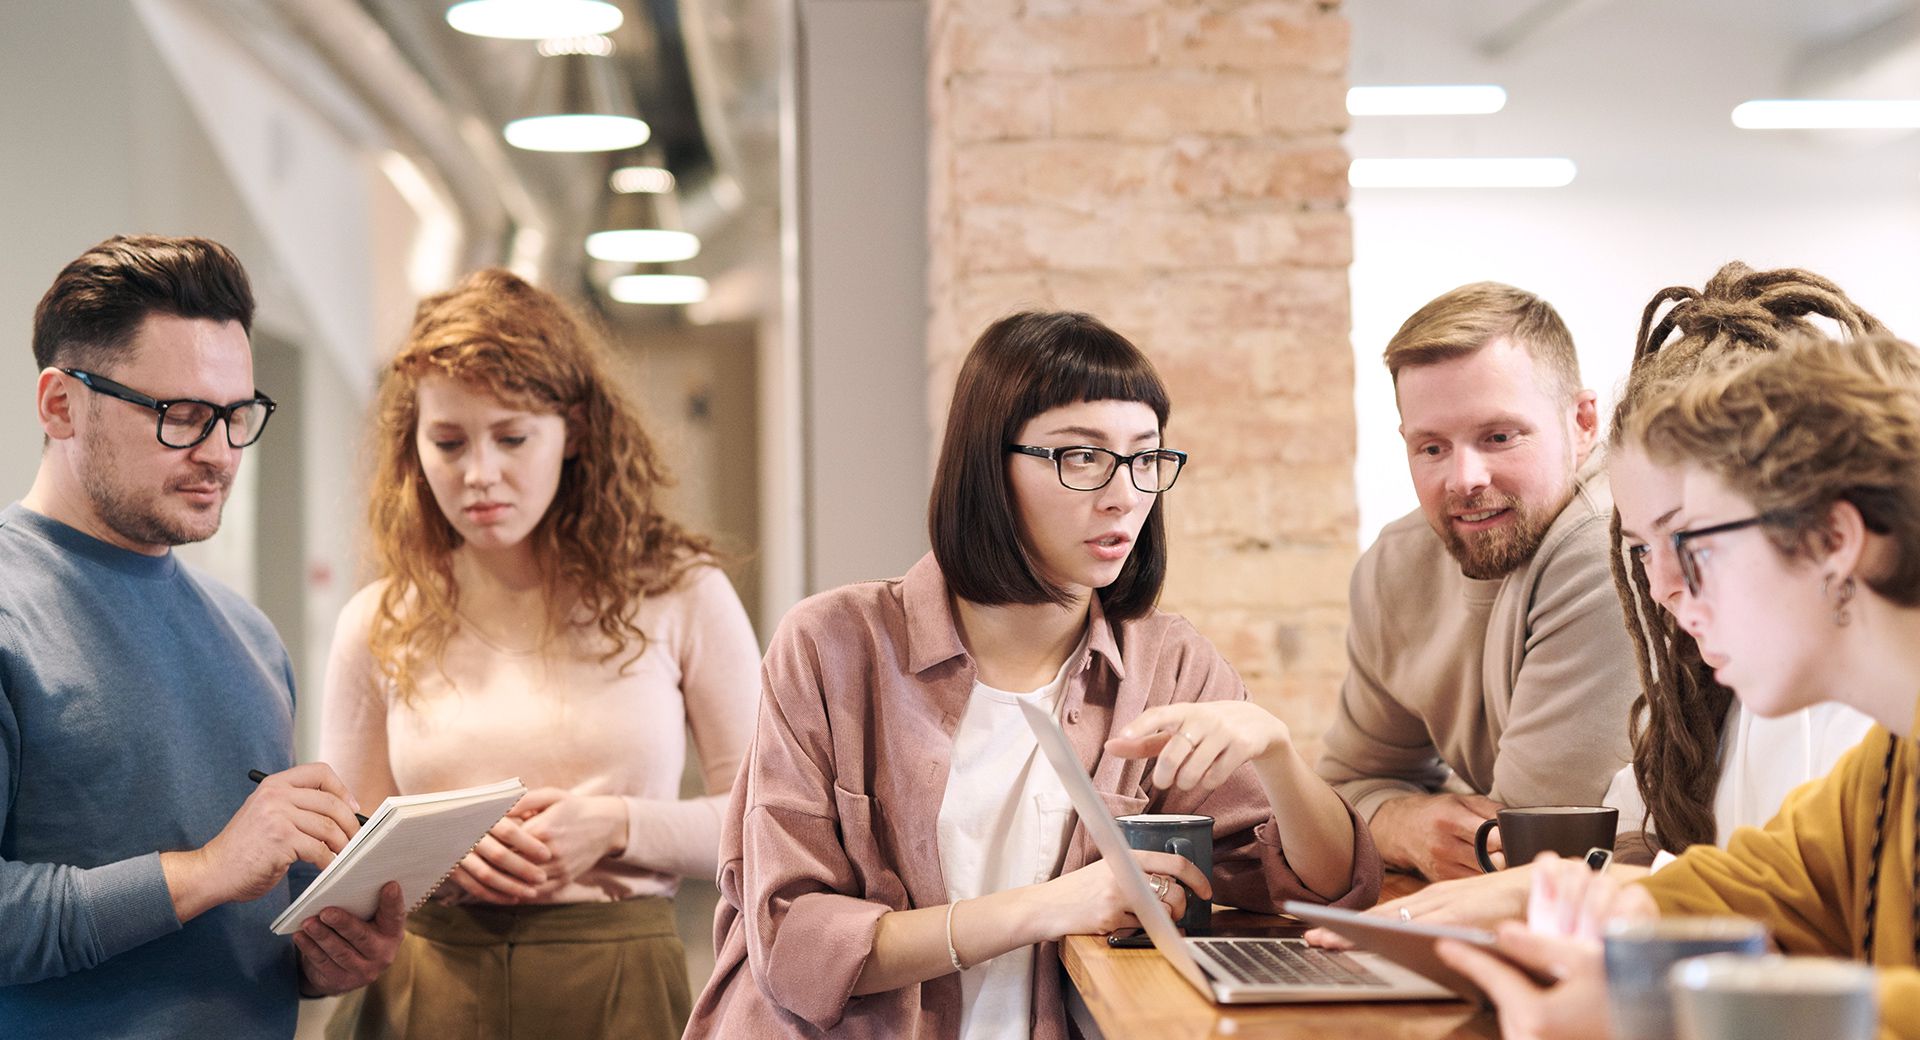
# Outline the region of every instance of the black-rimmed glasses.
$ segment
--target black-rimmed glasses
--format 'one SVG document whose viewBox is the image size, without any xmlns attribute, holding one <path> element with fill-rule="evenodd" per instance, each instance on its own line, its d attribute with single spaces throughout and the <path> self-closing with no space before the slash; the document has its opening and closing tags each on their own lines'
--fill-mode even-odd
<svg viewBox="0 0 1920 1040">
<path fill-rule="evenodd" d="M 1150 495 L 1171 489 L 1188 457 L 1186 452 L 1159 448 L 1123 455 L 1101 447 L 1082 445 L 1053 448 L 1014 444 L 1008 446 L 1008 451 L 1053 460 L 1061 485 L 1079 491 L 1098 491 L 1107 485 L 1123 463 L 1135 488 Z"/>
<path fill-rule="evenodd" d="M 200 444 L 211 433 L 216 422 L 224 418 L 229 446 L 237 449 L 248 447 L 258 440 L 277 405 L 272 399 L 256 391 L 253 398 L 222 405 L 203 400 L 190 398 L 159 400 L 97 374 L 73 368 L 62 368 L 62 372 L 78 380 L 92 391 L 152 410 L 157 413 L 156 436 L 160 443 L 169 448 L 188 449 Z"/>
<path fill-rule="evenodd" d="M 1782 523 L 1789 518 L 1777 513 L 1766 513 L 1747 518 L 1695 529 L 1685 529 L 1672 532 L 1669 537 L 1688 595 L 1699 598 L 1703 583 L 1703 565 L 1711 555 L 1710 547 L 1693 544 L 1695 540 L 1757 526 Z"/>
</svg>

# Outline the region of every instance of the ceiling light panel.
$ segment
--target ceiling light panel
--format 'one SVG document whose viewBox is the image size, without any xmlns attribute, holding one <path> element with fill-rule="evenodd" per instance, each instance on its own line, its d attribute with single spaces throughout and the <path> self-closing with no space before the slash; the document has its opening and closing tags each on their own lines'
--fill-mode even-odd
<svg viewBox="0 0 1920 1040">
<path fill-rule="evenodd" d="M 586 239 L 586 252 L 597 260 L 642 263 L 667 263 L 690 259 L 698 254 L 701 244 L 695 235 L 683 231 L 660 229 L 617 229 L 592 233 Z"/>
<path fill-rule="evenodd" d="M 1494 85 L 1398 85 L 1394 86 L 1360 86 L 1350 88 L 1347 94 L 1347 111 L 1354 116 L 1405 116 L 1490 114 L 1503 110 L 1507 97 L 1504 88 Z"/>
<path fill-rule="evenodd" d="M 614 170 L 609 179 L 610 188 L 617 193 L 628 194 L 664 194 L 672 191 L 676 183 L 673 174 L 665 168 L 649 166 L 630 166 Z"/>
<path fill-rule="evenodd" d="M 454 5 L 446 11 L 446 20 L 456 30 L 473 35 L 512 39 L 538 39 L 595 35 L 611 32 L 622 24 L 623 14 L 618 6 L 600 0 L 468 0 Z"/>
<path fill-rule="evenodd" d="M 504 128 L 504 137 L 512 146 L 526 150 L 549 152 L 597 152 L 619 150 L 643 145 L 651 136 L 650 126 L 640 119 L 624 116 L 585 114 L 558 114 L 524 118 L 508 123 Z"/>
<path fill-rule="evenodd" d="M 1418 158 L 1354 159 L 1349 168 L 1349 184 L 1358 188 L 1536 188 L 1565 186 L 1574 180 L 1577 169 L 1572 159 L 1555 158 Z"/>
<path fill-rule="evenodd" d="M 609 284 L 608 293 L 617 301 L 626 303 L 664 305 L 700 303 L 706 299 L 709 289 L 706 279 L 694 276 L 657 274 L 637 274 L 615 277 Z"/>
<path fill-rule="evenodd" d="M 1832 100 L 1797 99 L 1771 99 L 1744 102 L 1733 109 L 1731 119 L 1736 128 L 1751 129 L 1920 129 L 1920 99 Z"/>
</svg>

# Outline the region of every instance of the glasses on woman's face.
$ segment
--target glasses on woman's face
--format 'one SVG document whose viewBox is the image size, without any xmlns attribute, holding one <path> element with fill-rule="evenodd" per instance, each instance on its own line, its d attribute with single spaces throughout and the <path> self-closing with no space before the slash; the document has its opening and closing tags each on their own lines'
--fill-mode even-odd
<svg viewBox="0 0 1920 1040">
<path fill-rule="evenodd" d="M 1697 599 L 1702 594 L 1704 566 L 1711 557 L 1712 549 L 1710 545 L 1697 544 L 1700 539 L 1762 525 L 1778 523 L 1784 518 L 1776 514 L 1761 514 L 1748 518 L 1699 528 L 1673 531 L 1669 537 L 1688 595 Z"/>
<path fill-rule="evenodd" d="M 1076 491 L 1096 491 L 1106 487 L 1121 466 L 1125 465 L 1133 484 L 1140 492 L 1158 494 L 1171 488 L 1188 458 L 1185 452 L 1162 448 L 1148 449 L 1125 456 L 1102 447 L 1082 445 L 1054 448 L 1015 444 L 1007 446 L 1010 452 L 1053 460 L 1061 485 Z"/>
<path fill-rule="evenodd" d="M 223 405 L 191 398 L 159 400 L 99 375 L 74 368 L 62 368 L 62 372 L 75 378 L 94 392 L 152 410 L 157 413 L 156 437 L 163 446 L 175 449 L 188 449 L 200 444 L 212 431 L 217 420 L 225 419 L 227 442 L 234 449 L 246 448 L 258 440 L 277 405 L 272 399 L 256 391 L 254 398 Z"/>
</svg>

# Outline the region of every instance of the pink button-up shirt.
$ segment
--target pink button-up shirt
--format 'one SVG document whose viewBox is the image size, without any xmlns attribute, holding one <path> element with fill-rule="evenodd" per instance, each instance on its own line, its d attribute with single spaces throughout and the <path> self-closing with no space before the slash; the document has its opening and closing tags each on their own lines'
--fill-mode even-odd
<svg viewBox="0 0 1920 1040">
<path fill-rule="evenodd" d="M 887 992 L 851 997 L 884 913 L 947 903 L 935 826 L 949 773 L 952 740 L 974 686 L 975 668 L 959 637 L 944 577 L 930 554 L 900 579 L 853 585 L 809 598 L 786 615 L 763 663 L 763 699 L 748 759 L 734 785 L 722 836 L 716 970 L 693 1010 L 687 1037 L 798 1037 L 953 1038 L 959 1031 L 962 987 L 954 974 Z M 1065 728 L 1094 784 L 1115 815 L 1147 811 L 1208 814 L 1216 819 L 1213 882 L 1217 902 L 1271 912 L 1285 899 L 1323 900 L 1305 887 L 1287 864 L 1266 797 L 1251 769 L 1244 767 L 1206 797 L 1148 788 L 1151 761 L 1121 759 L 1102 752 L 1107 736 L 1149 707 L 1176 702 L 1246 699 L 1246 689 L 1229 665 L 1182 617 L 1160 612 L 1111 627 L 1095 599 L 1086 649 L 1070 670 L 1061 708 Z M 1035 955 L 1032 1032 L 1037 1039 L 1066 1036 L 1057 943 L 1046 942 Z M 1354 865 L 1347 889 L 1333 905 L 1359 908 L 1376 901 L 1381 863 L 1365 827 L 1354 817 Z M 1084 828 L 1075 827 L 1061 871 L 1070 872 L 1098 857 Z"/>
</svg>

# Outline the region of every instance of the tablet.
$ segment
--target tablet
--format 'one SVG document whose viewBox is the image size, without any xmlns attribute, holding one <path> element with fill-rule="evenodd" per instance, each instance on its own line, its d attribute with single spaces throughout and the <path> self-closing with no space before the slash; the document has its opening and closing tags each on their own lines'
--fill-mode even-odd
<svg viewBox="0 0 1920 1040">
<path fill-rule="evenodd" d="M 1439 939 L 1451 939 L 1485 950 L 1545 986 L 1556 981 L 1512 960 L 1497 947 L 1494 933 L 1481 929 L 1403 921 L 1297 901 L 1287 901 L 1281 909 L 1292 916 L 1339 933 L 1360 948 L 1385 957 L 1484 1006 L 1491 1006 L 1489 998 L 1476 984 L 1447 965 L 1433 950 Z"/>
</svg>

